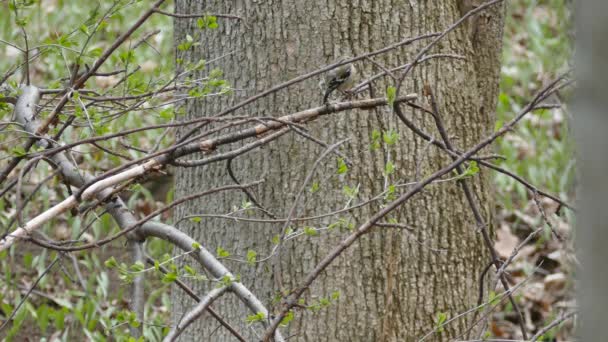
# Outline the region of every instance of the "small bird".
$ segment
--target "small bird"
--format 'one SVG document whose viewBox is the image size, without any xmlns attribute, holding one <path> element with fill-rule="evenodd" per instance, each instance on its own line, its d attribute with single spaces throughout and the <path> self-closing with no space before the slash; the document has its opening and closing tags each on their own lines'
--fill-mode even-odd
<svg viewBox="0 0 608 342">
<path fill-rule="evenodd" d="M 356 70 L 352 63 L 348 63 L 340 66 L 333 69 L 328 72 L 325 78 L 320 81 L 319 85 L 324 92 L 323 104 L 327 104 L 330 94 L 337 89 L 343 93 L 347 93 L 348 90 L 353 87 L 354 83 L 354 77 Z M 343 57 L 337 61 L 339 62 L 349 59 L 347 57 Z"/>
</svg>

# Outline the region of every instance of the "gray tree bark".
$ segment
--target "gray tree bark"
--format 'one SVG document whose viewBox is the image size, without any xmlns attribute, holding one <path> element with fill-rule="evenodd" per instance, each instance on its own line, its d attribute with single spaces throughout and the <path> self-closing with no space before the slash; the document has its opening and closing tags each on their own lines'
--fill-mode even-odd
<svg viewBox="0 0 608 342">
<path fill-rule="evenodd" d="M 576 115 L 573 123 L 578 151 L 577 156 L 581 187 L 577 207 L 579 208 L 576 234 L 577 240 L 577 254 L 582 265 L 578 273 L 579 283 L 577 287 L 581 316 L 578 334 L 582 341 L 592 341 L 605 334 L 605 314 L 608 303 L 606 292 L 608 285 L 608 273 L 604 271 L 608 262 L 608 250 L 606 246 L 608 239 L 608 231 L 606 225 L 608 221 L 608 213 L 605 209 L 605 200 L 608 189 L 606 178 L 608 167 L 607 141 L 608 119 L 606 112 L 608 101 L 605 92 L 606 77 L 608 73 L 605 63 L 608 57 L 608 48 L 605 43 L 604 33 L 608 33 L 608 24 L 601 16 L 608 8 L 608 2 L 596 1 L 578 1 L 576 10 L 577 18 L 577 43 L 576 66 L 578 86 L 574 112 Z"/>
<path fill-rule="evenodd" d="M 312 304 L 338 290 L 341 296 L 329 306 L 318 311 L 298 310 L 284 336 L 295 334 L 293 341 L 414 341 L 434 328 L 437 313 L 445 312 L 451 317 L 476 305 L 478 293 L 478 278 L 489 259 L 461 189 L 454 182 L 430 187 L 394 213 L 390 218 L 416 228 L 412 235 L 393 228 L 376 228 L 338 258 L 307 292 L 306 303 Z M 187 63 L 224 56 L 212 65 L 223 70 L 224 76 L 236 90 L 232 96 L 213 98 L 187 103 L 187 118 L 208 115 L 277 84 L 330 63 L 341 55 L 353 56 L 378 49 L 406 38 L 444 29 L 459 18 L 466 9 L 460 1 L 317 0 L 249 1 L 208 1 L 176 0 L 176 13 L 232 13 L 246 18 L 246 24 L 222 20 L 217 31 L 204 30 L 197 49 L 176 55 Z M 320 184 L 320 191 L 306 194 L 298 206 L 298 216 L 312 216 L 344 208 L 348 200 L 342 190 L 345 185 L 360 188 L 355 203 L 373 197 L 385 189 L 383 170 L 388 153 L 396 168 L 390 183 L 415 181 L 417 168 L 421 177 L 446 163 L 449 158 L 409 132 L 388 108 L 375 111 L 355 111 L 331 116 L 308 125 L 311 134 L 329 143 L 350 138 L 340 149 L 354 163 L 346 174 L 337 175 L 335 157 L 328 158 L 312 179 Z M 457 148 L 465 149 L 493 130 L 502 43 L 503 7 L 499 5 L 448 35 L 432 52 L 465 55 L 467 60 L 441 59 L 416 67 L 404 84 L 403 91 L 421 93 L 424 85 L 429 84 L 436 94 L 448 132 Z M 304 179 L 323 148 L 294 134 L 288 134 L 266 147 L 235 159 L 231 164 L 240 181 L 245 182 L 265 177 L 266 183 L 254 190 L 258 201 L 279 217 L 286 216 Z M 227 261 L 228 267 L 271 308 L 279 291 L 295 288 L 320 259 L 349 232 L 336 229 L 288 241 L 282 250 L 280 280 L 276 278 L 270 261 L 251 266 L 241 262 Z M 185 222 L 179 227 L 213 251 L 219 246 L 242 258 L 250 250 L 256 250 L 260 259 L 271 251 L 273 237 L 280 232 L 283 223 L 255 224 L 205 217 L 200 223 Z M 321 104 L 322 95 L 317 85 L 318 79 L 311 79 L 298 85 L 266 97 L 238 111 L 236 115 L 279 116 Z M 224 163 L 200 168 L 181 169 L 176 172 L 176 199 L 196 190 L 231 183 Z M 230 193 L 190 203 L 175 210 L 176 219 L 190 214 L 228 213 L 246 198 L 243 194 Z M 257 326 L 246 327 L 245 317 L 251 313 L 233 296 L 227 295 L 214 303 L 214 308 L 251 340 L 256 340 Z M 181 340 L 230 341 L 236 340 L 207 316 L 191 326 Z M 491 224 L 493 203 L 488 175 L 483 172 L 471 182 L 485 219 Z M 300 229 L 304 226 L 323 227 L 342 218 L 357 226 L 381 205 L 376 203 L 351 213 L 291 226 Z M 392 67 L 407 63 L 429 40 L 373 58 L 379 63 Z M 399 132 L 399 143 L 390 149 L 370 149 L 373 130 Z M 451 323 L 435 340 L 446 339 L 466 331 L 473 317 L 468 316 Z M 175 38 L 177 43 L 197 30 L 195 19 L 175 21 Z M 195 303 L 177 289 L 173 295 L 175 321 Z M 432 118 L 419 112 L 409 112 L 410 119 L 437 137 Z M 362 78 L 382 71 L 364 60 L 356 65 Z M 215 285 L 199 282 L 191 285 L 202 293 Z M 380 83 L 374 90 L 376 96 L 384 96 L 387 83 Z M 437 255 L 429 248 L 446 250 Z M 252 216 L 267 218 L 258 210 Z"/>
</svg>

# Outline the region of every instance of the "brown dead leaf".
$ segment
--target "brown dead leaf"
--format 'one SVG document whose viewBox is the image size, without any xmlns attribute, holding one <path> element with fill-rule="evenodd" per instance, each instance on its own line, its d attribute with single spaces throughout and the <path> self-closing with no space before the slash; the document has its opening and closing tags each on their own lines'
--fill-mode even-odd
<svg viewBox="0 0 608 342">
<path fill-rule="evenodd" d="M 511 233 L 510 228 L 506 224 L 502 224 L 500 228 L 497 232 L 496 242 L 495 242 L 494 246 L 499 256 L 504 259 L 508 258 L 512 253 L 514 249 L 519 243 L 520 241 L 518 237 Z"/>
</svg>

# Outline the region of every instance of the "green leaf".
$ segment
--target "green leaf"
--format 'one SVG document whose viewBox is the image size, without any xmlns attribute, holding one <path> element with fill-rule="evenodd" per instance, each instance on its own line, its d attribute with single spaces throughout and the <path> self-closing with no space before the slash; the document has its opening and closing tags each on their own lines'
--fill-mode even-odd
<svg viewBox="0 0 608 342">
<path fill-rule="evenodd" d="M 49 312 L 50 310 L 48 306 L 44 304 L 43 304 L 37 309 L 36 314 L 36 321 L 40 330 L 44 333 L 46 330 L 48 326 L 49 322 Z"/>
<path fill-rule="evenodd" d="M 195 270 L 191 267 L 188 265 L 184 265 L 184 269 L 188 275 L 193 276 L 197 275 L 196 270 Z"/>
<path fill-rule="evenodd" d="M 495 132 L 499 131 L 502 126 L 504 125 L 504 121 L 502 120 L 497 120 L 495 124 L 494 131 Z"/>
<path fill-rule="evenodd" d="M 114 268 L 118 266 L 118 264 L 115 258 L 113 256 L 111 257 L 105 261 L 104 265 L 108 268 Z"/>
<path fill-rule="evenodd" d="M 241 205 L 241 209 L 245 209 L 244 210 L 251 208 L 253 206 L 252 202 L 248 201 L 246 201 L 244 200 Z"/>
<path fill-rule="evenodd" d="M 340 291 L 334 291 L 333 293 L 332 291 L 331 298 L 333 300 L 338 300 L 340 297 Z"/>
<path fill-rule="evenodd" d="M 492 291 L 490 291 L 489 295 L 488 302 L 491 306 L 495 306 L 496 305 L 500 302 L 501 298 L 501 297 L 496 294 L 496 292 Z"/>
<path fill-rule="evenodd" d="M 194 223 L 200 223 L 202 219 L 203 218 L 196 216 L 198 217 L 194 217 L 190 218 L 190 221 Z"/>
<path fill-rule="evenodd" d="M 390 131 L 385 131 L 383 134 L 383 140 L 386 145 L 390 146 L 395 144 L 398 140 L 399 136 L 397 132 L 393 130 L 388 130 Z"/>
<path fill-rule="evenodd" d="M 392 86 L 388 86 L 390 87 L 387 87 L 387 101 L 389 105 L 390 106 L 392 107 L 396 98 L 396 88 Z"/>
<path fill-rule="evenodd" d="M 11 149 L 11 153 L 16 156 L 19 157 L 25 156 L 27 153 L 25 150 L 23 146 L 17 146 Z"/>
<path fill-rule="evenodd" d="M 352 187 L 352 188 L 347 185 L 346 184 L 343 188 L 343 193 L 348 197 L 352 199 L 354 199 L 358 194 L 358 188 L 356 187 Z"/>
<path fill-rule="evenodd" d="M 207 27 L 211 29 L 216 29 L 218 26 L 217 21 L 217 17 L 213 16 L 207 16 L 205 17 L 207 22 Z"/>
<path fill-rule="evenodd" d="M 202 29 L 206 28 L 206 24 L 204 19 L 202 18 L 198 18 L 197 21 L 197 27 L 200 29 Z"/>
<path fill-rule="evenodd" d="M 166 108 L 162 110 L 159 113 L 160 118 L 167 120 L 170 120 L 174 118 L 174 113 L 173 108 Z"/>
<path fill-rule="evenodd" d="M 28 24 L 29 20 L 28 18 L 16 18 L 15 23 L 16 25 L 20 27 L 24 27 Z"/>
<path fill-rule="evenodd" d="M 318 191 L 320 187 L 319 183 L 315 181 L 315 182 L 312 183 L 310 190 L 311 193 L 314 193 Z"/>
<path fill-rule="evenodd" d="M 62 330 L 64 329 L 65 315 L 65 311 L 62 309 L 58 310 L 55 310 L 53 317 L 54 321 L 55 328 L 58 330 Z"/>
<path fill-rule="evenodd" d="M 255 264 L 255 263 L 257 259 L 257 252 L 256 252 L 252 250 L 248 250 L 246 257 L 248 263 L 251 265 Z"/>
<path fill-rule="evenodd" d="M 264 313 L 260 312 L 257 313 L 253 315 L 250 315 L 246 317 L 246 321 L 249 325 L 250 324 L 263 321 L 266 317 Z"/>
<path fill-rule="evenodd" d="M 437 331 L 438 332 L 440 333 L 444 331 L 442 324 L 447 320 L 447 313 L 443 312 L 439 312 L 437 315 L 436 319 L 436 323 Z"/>
<path fill-rule="evenodd" d="M 286 326 L 293 320 L 294 316 L 293 312 L 292 311 L 288 311 L 283 318 L 280 323 L 280 326 L 284 327 Z"/>
<path fill-rule="evenodd" d="M 231 285 L 233 283 L 234 279 L 232 279 L 232 277 L 228 275 L 225 275 L 221 278 L 220 283 L 220 287 L 227 287 Z"/>
<path fill-rule="evenodd" d="M 471 161 L 468 165 L 467 169 L 465 170 L 461 176 L 464 177 L 468 177 L 476 175 L 480 170 L 478 166 L 476 161 Z"/>
<path fill-rule="evenodd" d="M 391 185 L 393 184 L 389 185 L 387 191 L 385 195 L 385 200 L 387 201 L 391 201 L 395 199 L 396 188 L 395 185 Z"/>
<path fill-rule="evenodd" d="M 231 254 L 226 250 L 219 246 L 218 246 L 216 250 L 216 253 L 219 258 L 225 258 L 230 256 Z"/>
<path fill-rule="evenodd" d="M 195 250 L 199 250 L 201 249 L 201 245 L 197 242 L 193 242 L 192 244 L 192 248 Z"/>
<path fill-rule="evenodd" d="M 28 269 L 32 267 L 33 255 L 31 252 L 28 252 L 23 255 L 23 262 L 26 268 L 28 268 Z"/>
<path fill-rule="evenodd" d="M 380 131 L 376 129 L 372 130 L 371 139 L 372 142 L 370 146 L 370 149 L 373 150 L 380 148 L 380 139 L 382 135 Z"/>
<path fill-rule="evenodd" d="M 348 167 L 343 158 L 338 158 L 338 167 L 337 174 L 344 174 L 348 171 Z"/>
<path fill-rule="evenodd" d="M 315 228 L 306 226 L 306 227 L 303 228 L 304 233 L 309 236 L 314 236 L 318 235 L 318 231 Z"/>
<path fill-rule="evenodd" d="M 83 33 L 88 36 L 90 35 L 88 27 L 84 24 L 79 27 L 79 31 Z"/>
<path fill-rule="evenodd" d="M 130 266 L 130 270 L 133 272 L 140 272 L 144 270 L 145 269 L 145 265 L 140 261 L 137 261 L 136 263 Z"/>
<path fill-rule="evenodd" d="M 385 175 L 390 175 L 394 173 L 395 167 L 392 161 L 388 161 L 385 166 L 385 170 L 384 171 Z"/>
<path fill-rule="evenodd" d="M 173 272 L 168 272 L 163 276 L 162 281 L 164 283 L 171 283 L 178 279 L 178 277 L 177 273 Z"/>
<path fill-rule="evenodd" d="M 102 48 L 98 47 L 94 47 L 96 48 L 91 48 L 88 52 L 88 56 L 95 58 L 100 57 L 103 51 Z"/>
</svg>

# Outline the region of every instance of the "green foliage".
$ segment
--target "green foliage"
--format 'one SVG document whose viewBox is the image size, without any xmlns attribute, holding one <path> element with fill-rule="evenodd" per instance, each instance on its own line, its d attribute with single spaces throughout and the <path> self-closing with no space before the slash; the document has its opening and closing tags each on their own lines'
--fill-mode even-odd
<svg viewBox="0 0 608 342">
<path fill-rule="evenodd" d="M 359 187 L 351 187 L 347 185 L 344 185 L 343 188 L 343 192 L 349 199 L 353 199 L 357 197 L 359 189 L 357 188 Z"/>
<path fill-rule="evenodd" d="M 436 318 L 435 317 L 436 328 L 436 332 L 438 333 L 442 333 L 444 330 L 443 325 L 446 321 L 448 316 L 447 317 L 447 313 L 443 312 L 438 312 Z"/>
<path fill-rule="evenodd" d="M 343 158 L 338 158 L 337 161 L 338 164 L 337 169 L 337 173 L 338 175 L 342 174 L 346 174 L 344 173 L 348 172 L 348 167 L 346 163 Z"/>
<path fill-rule="evenodd" d="M 257 252 L 256 252 L 252 250 L 248 250 L 246 257 L 248 264 L 252 265 L 256 263 L 257 257 Z"/>
<path fill-rule="evenodd" d="M 397 132 L 393 130 L 389 130 L 382 133 L 383 142 L 388 146 L 390 146 L 395 145 L 399 138 L 398 132 Z"/>
<path fill-rule="evenodd" d="M 305 305 L 307 309 L 313 312 L 318 312 L 318 311 L 328 307 L 333 303 L 336 303 L 340 298 L 340 293 L 339 291 L 335 291 L 331 293 L 329 297 L 322 297 L 308 305 Z M 305 301 L 301 299 L 300 305 L 304 305 Z"/>
<path fill-rule="evenodd" d="M 371 139 L 372 142 L 370 148 L 371 150 L 375 150 L 381 147 L 380 139 L 382 135 L 380 131 L 376 129 L 375 128 L 372 132 Z"/>
<path fill-rule="evenodd" d="M 387 101 L 390 107 L 392 107 L 396 98 L 396 88 L 392 86 L 388 86 L 390 87 L 387 87 L 386 95 Z"/>
<path fill-rule="evenodd" d="M 218 246 L 216 250 L 216 254 L 218 257 L 219 258 L 226 258 L 230 256 L 231 255 L 230 252 L 229 252 L 223 248 L 219 246 Z"/>
<path fill-rule="evenodd" d="M 245 321 L 249 324 L 257 323 L 258 322 L 262 322 L 265 320 L 266 316 L 264 313 L 260 312 L 256 313 L 257 314 L 247 316 Z"/>
<path fill-rule="evenodd" d="M 570 67 L 572 52 L 572 42 L 569 37 L 572 26 L 571 13 L 562 0 L 551 0 L 539 2 L 532 0 L 518 0 L 507 6 L 508 12 L 506 25 L 501 84 L 501 90 L 498 103 L 496 130 L 513 118 L 542 86 Z M 521 176 L 540 188 L 548 190 L 566 199 L 572 196 L 574 178 L 573 145 L 570 134 L 567 112 L 557 109 L 538 111 L 530 114 L 502 139 L 499 140 L 497 153 L 507 158 L 503 161 L 498 161 L 499 165 Z M 527 190 L 508 176 L 496 173 L 494 178 L 499 190 L 500 202 L 509 210 L 528 201 L 529 197 Z"/>
<path fill-rule="evenodd" d="M 311 192 L 309 193 L 316 193 L 320 188 L 319 182 L 315 182 L 317 181 L 313 182 L 311 186 L 309 191 Z"/>
<path fill-rule="evenodd" d="M 311 227 L 307 226 L 303 228 L 305 235 L 311 236 L 315 236 L 319 234 L 317 230 L 313 227 Z"/>
<path fill-rule="evenodd" d="M 217 21 L 217 17 L 210 15 L 208 15 L 201 18 L 197 19 L 197 27 L 201 29 L 216 29 L 218 26 Z"/>
<path fill-rule="evenodd" d="M 468 163 L 467 167 L 460 176 L 460 178 L 472 177 L 473 176 L 479 173 L 480 170 L 478 165 L 476 161 L 472 161 Z"/>
<path fill-rule="evenodd" d="M 280 326 L 284 327 L 288 325 L 293 319 L 294 318 L 294 314 L 292 311 L 288 311 L 281 321 Z"/>
</svg>

